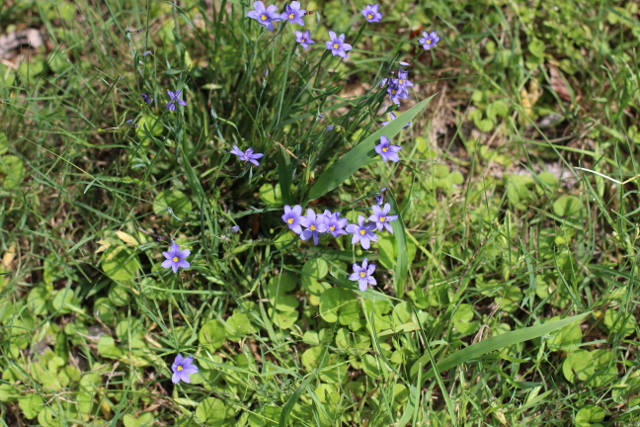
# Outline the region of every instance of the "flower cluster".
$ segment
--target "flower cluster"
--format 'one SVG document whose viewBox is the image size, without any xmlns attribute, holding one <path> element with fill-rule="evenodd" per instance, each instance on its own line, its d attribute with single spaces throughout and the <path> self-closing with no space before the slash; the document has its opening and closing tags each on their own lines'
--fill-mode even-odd
<svg viewBox="0 0 640 427">
<path fill-rule="evenodd" d="M 381 209 L 382 196 L 377 196 L 376 204 L 371 207 L 372 213 L 369 217 L 359 215 L 356 223 L 349 223 L 347 218 L 341 217 L 341 212 L 332 212 L 327 209 L 320 215 L 309 208 L 304 216 L 301 205 L 289 206 L 284 206 L 284 213 L 281 217 L 290 230 L 299 235 L 302 241 L 313 239 L 314 244 L 318 245 L 320 238 L 323 234 L 329 234 L 335 238 L 342 235 L 351 234 L 351 245 L 359 244 L 365 250 L 370 249 L 372 242 L 379 241 L 376 232 L 385 230 L 393 234 L 390 222 L 397 220 L 398 215 L 388 215 L 392 207 L 387 202 Z M 357 270 L 354 263 L 354 270 L 359 276 L 351 275 L 350 280 L 358 280 L 361 291 L 365 291 L 368 284 L 376 285 L 376 281 L 371 275 L 375 269 L 375 265 L 366 266 L 368 261 L 366 258 L 361 267 Z"/>
<path fill-rule="evenodd" d="M 255 1 L 253 4 L 254 9 L 248 12 L 246 16 L 255 20 L 269 31 L 275 31 L 274 23 L 280 21 L 286 21 L 292 24 L 305 25 L 303 17 L 314 13 L 302 9 L 299 1 L 293 1 L 285 7 L 285 12 L 281 13 L 277 13 L 277 6 L 273 4 L 266 7 L 261 1 Z M 351 45 L 345 42 L 345 33 L 338 36 L 335 32 L 329 31 L 330 39 L 325 42 L 326 48 L 331 51 L 333 56 L 339 56 L 346 59 L 348 55 L 346 52 L 352 49 Z M 381 21 L 384 15 L 380 12 L 378 4 L 369 4 L 360 11 L 367 22 L 373 23 L 377 23 Z M 305 50 L 309 48 L 309 44 L 317 43 L 312 40 L 309 30 L 303 32 L 295 30 L 296 40 Z M 440 39 L 434 31 L 429 36 L 425 30 L 425 41 L 419 40 L 425 49 L 429 49 L 434 46 Z M 401 90 L 389 87 L 389 93 L 393 98 L 395 103 L 399 104 L 399 99 L 407 99 L 408 95 L 407 90 Z M 406 86 L 399 85 L 404 89 L 413 84 Z"/>
</svg>

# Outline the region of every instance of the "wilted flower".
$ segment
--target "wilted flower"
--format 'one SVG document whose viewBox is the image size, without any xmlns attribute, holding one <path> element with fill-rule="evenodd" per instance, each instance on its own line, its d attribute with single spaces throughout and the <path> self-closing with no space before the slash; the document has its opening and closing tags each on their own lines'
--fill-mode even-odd
<svg viewBox="0 0 640 427">
<path fill-rule="evenodd" d="M 377 285 L 377 281 L 372 276 L 376 268 L 375 264 L 368 265 L 368 258 L 365 258 L 360 267 L 357 263 L 353 263 L 352 267 L 354 272 L 350 275 L 349 280 L 354 281 L 358 281 L 360 291 L 365 292 L 368 288 L 368 284 Z"/>
<path fill-rule="evenodd" d="M 150 104 L 153 102 L 154 98 L 150 97 L 146 94 L 142 93 L 141 95 L 145 103 Z"/>
<path fill-rule="evenodd" d="M 162 252 L 166 259 L 162 264 L 162 268 L 172 268 L 174 273 L 178 273 L 178 268 L 190 268 L 190 263 L 185 259 L 190 255 L 191 251 L 187 249 L 181 251 L 179 245 L 173 242 L 170 247 L 168 252 Z"/>
<path fill-rule="evenodd" d="M 302 206 L 297 205 L 292 208 L 288 205 L 285 205 L 284 209 L 284 213 L 281 217 L 282 219 L 294 233 L 299 234 L 302 232 L 301 223 Z"/>
<path fill-rule="evenodd" d="M 409 63 L 402 61 L 398 61 L 398 64 L 404 66 L 410 66 L 410 63 Z"/>
<path fill-rule="evenodd" d="M 388 231 L 393 234 L 393 230 L 389 222 L 396 220 L 399 217 L 396 215 L 388 215 L 391 208 L 390 204 L 386 203 L 382 209 L 377 205 L 372 206 L 373 214 L 369 217 L 369 221 L 374 222 L 378 231 L 382 231 L 384 227 Z"/>
<path fill-rule="evenodd" d="M 336 212 L 332 213 L 328 209 L 323 213 L 324 219 L 324 223 L 327 229 L 327 232 L 331 233 L 333 237 L 337 238 L 339 236 L 347 233 L 344 229 L 348 223 L 348 218 L 340 218 L 340 212 Z"/>
<path fill-rule="evenodd" d="M 296 36 L 296 40 L 304 49 L 308 49 L 309 48 L 309 44 L 313 44 L 316 42 L 311 39 L 309 30 L 308 30 L 303 33 L 300 31 L 295 31 Z"/>
<path fill-rule="evenodd" d="M 287 20 L 291 23 L 296 23 L 300 25 L 304 26 L 304 22 L 302 19 L 306 12 L 306 10 L 300 10 L 300 3 L 297 1 L 293 1 L 291 4 L 286 6 L 286 12 L 281 14 L 281 20 Z"/>
<path fill-rule="evenodd" d="M 347 232 L 354 235 L 352 239 L 351 244 L 355 244 L 360 242 L 362 248 L 366 250 L 370 248 L 370 241 L 378 241 L 378 236 L 372 231 L 375 229 L 375 225 L 370 223 L 365 222 L 366 220 L 364 216 L 360 215 L 358 217 L 358 224 L 348 224 L 346 228 Z"/>
<path fill-rule="evenodd" d="M 381 136 L 380 140 L 380 144 L 375 147 L 375 151 L 380 154 L 384 161 L 391 160 L 389 161 L 399 162 L 399 157 L 397 153 L 402 147 L 397 145 L 391 145 L 389 140 L 386 136 Z"/>
<path fill-rule="evenodd" d="M 236 145 L 233 145 L 233 150 L 230 151 L 230 153 L 237 155 L 241 161 L 250 162 L 256 166 L 260 165 L 257 159 L 263 158 L 264 154 L 262 153 L 255 153 L 254 155 L 254 150 L 251 148 L 249 148 L 245 151 L 240 150 Z"/>
<path fill-rule="evenodd" d="M 179 99 L 181 92 L 181 90 L 176 90 L 175 92 L 169 91 L 167 91 L 170 98 L 170 101 L 166 104 L 165 108 L 171 111 L 175 111 L 176 107 L 175 103 L 177 102 L 178 104 L 182 106 L 186 106 L 187 102 Z"/>
<path fill-rule="evenodd" d="M 190 383 L 190 379 L 189 375 L 195 374 L 199 371 L 198 367 L 193 364 L 193 357 L 191 356 L 185 358 L 180 354 L 178 354 L 175 359 L 172 368 L 173 373 L 172 380 L 173 383 L 176 384 L 182 381 L 186 383 Z"/>
<path fill-rule="evenodd" d="M 145 57 L 152 53 L 152 51 L 150 50 L 148 50 L 142 53 L 143 58 L 144 57 Z"/>
<path fill-rule="evenodd" d="M 307 228 L 300 234 L 301 240 L 307 240 L 313 236 L 314 244 L 318 245 L 320 233 L 324 233 L 327 229 L 322 215 L 318 215 L 311 209 L 307 209 L 307 215 L 300 218 L 302 225 Z"/>
<path fill-rule="evenodd" d="M 361 10 L 361 12 L 368 22 L 380 22 L 380 21 L 383 16 L 383 14 L 378 12 L 378 9 L 379 5 L 377 4 L 373 5 L 369 4 L 365 8 Z"/>
<path fill-rule="evenodd" d="M 331 50 L 333 56 L 340 56 L 346 59 L 348 56 L 345 52 L 352 49 L 352 47 L 350 44 L 344 43 L 345 36 L 346 35 L 342 34 L 338 37 L 335 32 L 331 31 L 330 30 L 329 35 L 331 40 L 326 42 L 327 49 Z"/>
<path fill-rule="evenodd" d="M 329 125 L 326 127 L 326 131 L 329 132 L 333 130 L 335 126 L 333 125 Z"/>
<path fill-rule="evenodd" d="M 418 39 L 419 43 L 421 43 L 423 48 L 426 50 L 428 50 L 435 46 L 441 39 L 441 37 L 437 36 L 437 31 L 434 31 L 430 33 L 427 33 L 427 31 L 423 31 L 423 37 Z"/>
<path fill-rule="evenodd" d="M 382 122 L 381 125 L 384 126 L 385 126 L 390 123 L 390 121 L 392 121 L 396 119 L 396 115 L 392 112 L 388 113 L 390 114 L 391 120 L 389 121 Z M 404 127 L 403 125 L 403 129 L 405 129 L 411 125 L 411 122 L 408 122 Z"/>
<path fill-rule="evenodd" d="M 236 225 L 231 227 L 230 226 L 230 231 L 235 234 L 240 232 L 240 227 Z"/>
<path fill-rule="evenodd" d="M 265 26 L 269 31 L 273 31 L 274 27 L 273 23 L 281 20 L 280 15 L 276 12 L 277 6 L 273 5 L 269 5 L 266 9 L 260 0 L 253 3 L 255 10 L 249 11 L 247 14 L 248 17 L 257 20 L 259 24 Z"/>
</svg>

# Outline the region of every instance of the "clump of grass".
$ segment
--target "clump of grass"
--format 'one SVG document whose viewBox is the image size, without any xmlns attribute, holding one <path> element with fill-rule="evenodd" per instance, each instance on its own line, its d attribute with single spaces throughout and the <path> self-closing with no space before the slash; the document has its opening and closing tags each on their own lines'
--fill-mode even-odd
<svg viewBox="0 0 640 427">
<path fill-rule="evenodd" d="M 636 177 L 638 78 L 633 3 L 608 8 L 516 3 L 506 5 L 436 2 L 425 7 L 408 1 L 357 7 L 333 0 L 279 8 L 300 17 L 269 16 L 273 32 L 251 19 L 261 3 L 187 1 L 180 4 L 114 1 L 97 6 L 89 2 L 10 2 L 0 15 L 7 33 L 37 28 L 45 41 L 39 48 L 27 41 L 1 58 L 0 160 L 0 364 L 3 425 L 37 423 L 41 425 L 482 425 L 627 425 L 637 420 L 637 382 Z M 298 30 L 306 30 L 316 43 L 301 47 Z M 397 159 L 387 150 L 402 145 Z"/>
</svg>

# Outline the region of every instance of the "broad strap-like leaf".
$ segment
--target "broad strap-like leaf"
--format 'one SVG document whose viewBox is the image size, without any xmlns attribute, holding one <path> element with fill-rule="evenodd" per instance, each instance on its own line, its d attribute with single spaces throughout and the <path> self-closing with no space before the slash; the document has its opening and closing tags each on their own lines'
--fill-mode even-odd
<svg viewBox="0 0 640 427">
<path fill-rule="evenodd" d="M 386 136 L 390 140 L 408 123 L 426 107 L 435 95 L 435 94 L 424 100 L 396 118 L 387 125 L 378 130 L 348 152 L 342 157 L 323 172 L 310 190 L 306 203 L 317 199 L 334 189 L 351 176 L 364 165 L 374 156 L 377 155 L 374 149 L 379 143 L 381 136 Z"/>
<path fill-rule="evenodd" d="M 550 333 L 573 323 L 581 320 L 589 314 L 589 312 L 578 315 L 525 328 L 516 330 L 492 337 L 455 352 L 437 365 L 436 369 L 431 369 L 423 376 L 423 380 L 427 380 L 434 377 L 434 374 L 442 372 L 497 350 L 522 342 L 534 339 Z"/>
</svg>

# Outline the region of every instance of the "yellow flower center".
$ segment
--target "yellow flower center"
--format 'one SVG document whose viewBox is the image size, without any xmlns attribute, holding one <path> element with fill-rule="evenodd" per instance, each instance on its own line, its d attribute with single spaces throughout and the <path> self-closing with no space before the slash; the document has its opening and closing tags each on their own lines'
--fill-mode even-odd
<svg viewBox="0 0 640 427">
<path fill-rule="evenodd" d="M 402 80 L 401 78 L 398 82 L 400 82 L 398 83 L 402 85 L 404 82 L 403 78 Z"/>
<path fill-rule="evenodd" d="M 373 18 L 373 14 L 370 13 L 367 15 L 368 19 L 372 19 Z"/>
<path fill-rule="evenodd" d="M 432 39 L 428 39 L 426 42 L 426 44 L 431 44 L 432 43 Z"/>
<path fill-rule="evenodd" d="M 366 234 L 366 230 L 362 229 L 360 230 L 360 234 L 364 236 Z"/>
<path fill-rule="evenodd" d="M 331 231 L 334 231 L 336 227 L 333 225 L 329 227 Z"/>
<path fill-rule="evenodd" d="M 392 90 L 392 94 L 396 94 L 398 92 L 396 90 Z"/>
<path fill-rule="evenodd" d="M 383 146 L 382 151 L 386 153 L 387 152 L 389 148 L 388 147 L 384 147 Z"/>
<path fill-rule="evenodd" d="M 173 257 L 173 262 L 178 262 L 179 260 L 180 259 L 176 256 Z"/>
<path fill-rule="evenodd" d="M 379 222 L 385 222 L 386 218 L 387 217 L 382 216 L 380 217 L 379 218 Z"/>
<path fill-rule="evenodd" d="M 333 47 L 334 49 L 338 49 L 339 48 L 339 44 L 335 43 L 334 42 Z"/>
<path fill-rule="evenodd" d="M 261 18 L 264 22 L 265 21 L 269 18 L 265 15 L 262 15 Z"/>
<path fill-rule="evenodd" d="M 289 15 L 289 19 L 294 19 L 294 17 L 295 17 L 293 13 L 292 13 L 290 14 Z"/>
<path fill-rule="evenodd" d="M 360 272 L 360 276 L 363 278 L 366 277 L 366 272 Z"/>
<path fill-rule="evenodd" d="M 302 38 L 301 41 L 302 43 L 306 43 L 306 39 L 304 38 Z"/>
<path fill-rule="evenodd" d="M 177 372 L 178 370 L 179 372 L 183 370 L 183 367 L 182 366 L 178 366 L 177 368 Z"/>
<path fill-rule="evenodd" d="M 289 218 L 287 221 L 288 224 L 292 224 L 294 221 L 294 219 L 293 218 Z"/>
<path fill-rule="evenodd" d="M 316 227 L 315 225 L 311 225 L 310 228 L 312 231 L 316 231 Z"/>
</svg>

